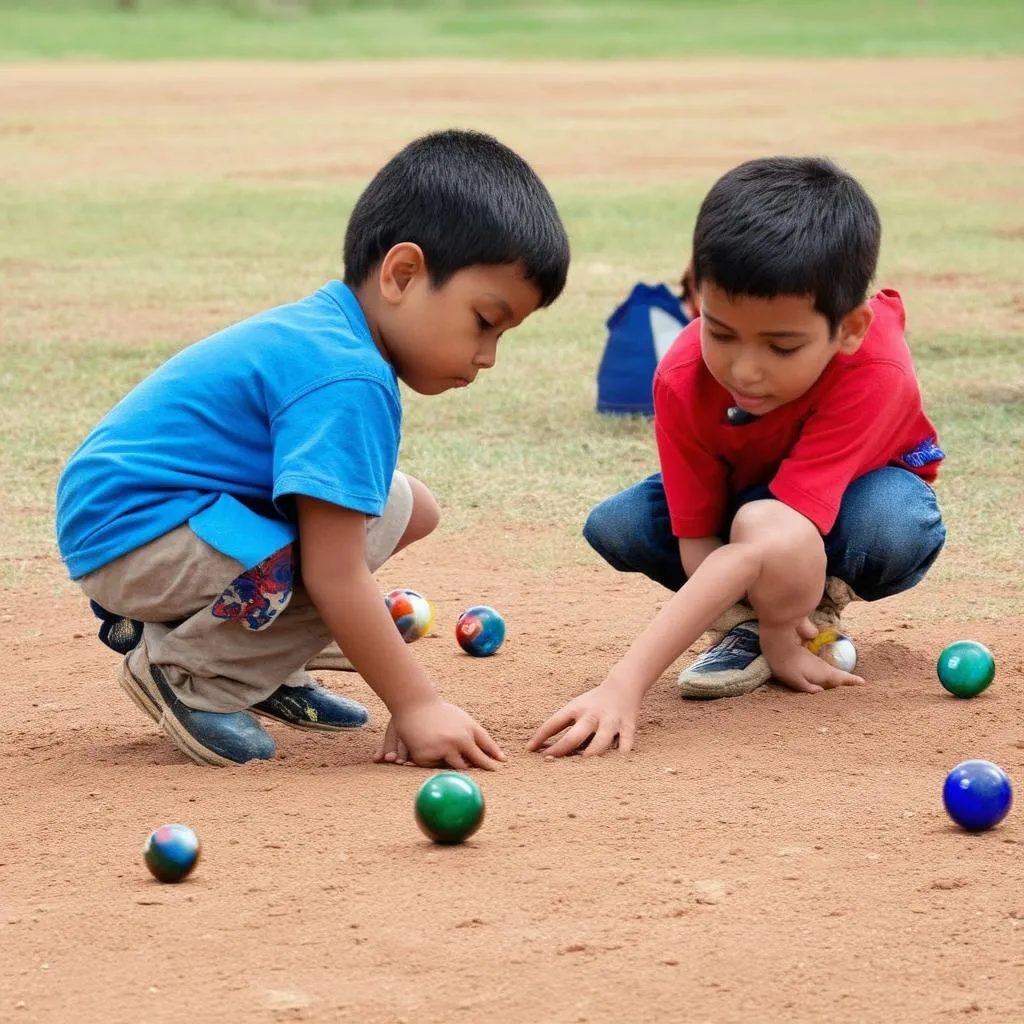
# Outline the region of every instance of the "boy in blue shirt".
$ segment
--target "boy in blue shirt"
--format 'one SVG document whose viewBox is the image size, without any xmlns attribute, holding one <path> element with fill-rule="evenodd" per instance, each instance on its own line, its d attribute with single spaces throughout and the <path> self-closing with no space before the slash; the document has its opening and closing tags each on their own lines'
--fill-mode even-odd
<svg viewBox="0 0 1024 1024">
<path fill-rule="evenodd" d="M 538 308 L 552 303 L 564 287 L 569 260 L 568 240 L 551 197 L 535 173 L 519 156 L 486 134 L 452 130 L 425 136 L 400 151 L 371 181 L 354 208 L 346 233 L 344 282 L 332 281 L 311 296 L 238 323 L 176 354 L 115 406 L 73 454 L 60 478 L 57 499 L 57 539 L 67 567 L 104 621 L 100 638 L 125 655 L 118 683 L 182 751 L 198 763 L 220 766 L 273 757 L 274 741 L 251 713 L 303 729 L 343 730 L 366 724 L 366 708 L 318 686 L 305 667 L 334 640 L 392 714 L 376 761 L 491 768 L 505 756 L 484 729 L 465 712 L 441 698 L 395 628 L 371 575 L 391 554 L 427 535 L 438 523 L 438 508 L 426 486 L 396 470 L 401 421 L 399 380 L 426 396 L 471 384 L 479 372 L 494 365 L 497 340 Z"/>
</svg>

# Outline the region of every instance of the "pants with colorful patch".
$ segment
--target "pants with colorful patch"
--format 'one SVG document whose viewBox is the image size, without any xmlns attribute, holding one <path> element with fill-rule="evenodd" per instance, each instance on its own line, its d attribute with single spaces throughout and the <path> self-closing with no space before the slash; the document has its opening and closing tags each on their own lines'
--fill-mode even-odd
<svg viewBox="0 0 1024 1024">
<path fill-rule="evenodd" d="M 185 524 L 77 581 L 86 595 L 109 612 L 144 622 L 143 639 L 150 662 L 161 667 L 166 680 L 182 703 L 199 710 L 231 712 L 245 709 L 265 699 L 281 685 L 307 685 L 313 681 L 305 670 L 306 663 L 333 640 L 302 583 L 293 544 L 285 547 L 250 569 L 205 543 Z M 368 569 L 375 572 L 394 552 L 411 519 L 413 498 L 407 477 L 396 472 L 382 517 L 368 520 L 366 549 Z"/>
</svg>

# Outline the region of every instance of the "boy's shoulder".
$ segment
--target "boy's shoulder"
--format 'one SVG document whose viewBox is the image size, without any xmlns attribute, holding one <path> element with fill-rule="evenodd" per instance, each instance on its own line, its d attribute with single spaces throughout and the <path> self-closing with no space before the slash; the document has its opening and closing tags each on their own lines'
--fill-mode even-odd
<svg viewBox="0 0 1024 1024">
<path fill-rule="evenodd" d="M 302 299 L 265 310 L 220 330 L 180 352 L 169 363 L 178 365 L 170 375 L 180 382 L 183 376 L 222 380 L 230 389 L 233 376 L 246 391 L 257 384 L 274 404 L 288 401 L 289 397 L 338 380 L 367 380 L 397 393 L 397 380 L 393 367 L 383 357 L 374 340 L 366 319 L 353 293 L 341 281 L 331 281 Z"/>
<path fill-rule="evenodd" d="M 874 318 L 859 348 L 852 354 L 838 354 L 805 398 L 813 404 L 832 399 L 839 394 L 868 393 L 880 388 L 893 401 L 919 400 L 919 383 L 905 334 L 906 316 L 901 296 L 895 290 L 885 289 L 872 296 L 869 301 Z"/>
<path fill-rule="evenodd" d="M 860 348 L 846 360 L 854 364 L 863 364 L 875 361 L 889 361 L 910 365 L 910 355 L 905 336 L 906 322 L 906 313 L 900 293 L 893 289 L 883 289 L 871 296 L 868 303 L 873 315 L 871 324 Z"/>
<path fill-rule="evenodd" d="M 341 281 L 333 280 L 303 298 L 262 311 L 212 334 L 202 343 L 217 343 L 227 346 L 270 346 L 269 353 L 287 358 L 303 358 L 303 349 L 341 359 L 359 357 L 372 364 L 386 364 L 376 345 L 365 317 L 354 294 Z"/>
</svg>

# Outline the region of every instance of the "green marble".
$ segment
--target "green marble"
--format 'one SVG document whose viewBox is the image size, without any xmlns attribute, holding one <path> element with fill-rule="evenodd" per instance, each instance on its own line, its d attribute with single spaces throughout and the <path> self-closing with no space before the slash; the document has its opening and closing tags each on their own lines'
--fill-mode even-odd
<svg viewBox="0 0 1024 1024">
<path fill-rule="evenodd" d="M 483 822 L 485 810 L 483 794 L 475 781 L 465 774 L 457 772 L 442 772 L 432 776 L 423 783 L 415 798 L 415 816 L 420 829 L 435 843 L 451 845 L 460 843 L 474 834 Z"/>
<path fill-rule="evenodd" d="M 992 653 L 983 645 L 974 641 L 958 641 L 945 648 L 938 659 L 937 671 L 940 682 L 946 690 L 958 697 L 965 698 L 973 697 L 984 691 L 992 682 L 995 672 L 995 662 Z"/>
</svg>

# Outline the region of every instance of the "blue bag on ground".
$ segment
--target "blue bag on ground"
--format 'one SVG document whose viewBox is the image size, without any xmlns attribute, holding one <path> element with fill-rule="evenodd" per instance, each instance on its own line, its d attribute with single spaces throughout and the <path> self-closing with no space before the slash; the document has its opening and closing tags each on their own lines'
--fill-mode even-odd
<svg viewBox="0 0 1024 1024">
<path fill-rule="evenodd" d="M 651 285 L 638 283 L 627 298 L 613 313 L 607 322 L 608 337 L 597 375 L 597 409 L 599 413 L 653 415 L 652 385 L 656 367 L 684 326 L 689 322 L 680 299 L 665 284 Z"/>
</svg>

